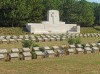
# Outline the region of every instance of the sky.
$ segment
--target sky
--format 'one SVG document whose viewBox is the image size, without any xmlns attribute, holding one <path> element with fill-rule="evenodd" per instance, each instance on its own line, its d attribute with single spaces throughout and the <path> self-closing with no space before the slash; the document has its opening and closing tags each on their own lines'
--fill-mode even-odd
<svg viewBox="0 0 100 74">
<path fill-rule="evenodd" d="M 100 3 L 100 0 L 86 0 L 90 2 L 95 2 Z"/>
</svg>

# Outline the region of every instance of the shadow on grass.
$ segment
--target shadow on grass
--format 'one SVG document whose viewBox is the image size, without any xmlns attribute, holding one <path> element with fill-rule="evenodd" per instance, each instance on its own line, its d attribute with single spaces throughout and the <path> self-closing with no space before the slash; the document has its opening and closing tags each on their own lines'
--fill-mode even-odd
<svg viewBox="0 0 100 74">
<path fill-rule="evenodd" d="M 100 31 L 100 26 L 96 27 L 92 27 L 98 31 Z"/>
<path fill-rule="evenodd" d="M 30 32 L 25 28 L 27 27 L 23 27 L 22 31 L 26 32 Z"/>
</svg>

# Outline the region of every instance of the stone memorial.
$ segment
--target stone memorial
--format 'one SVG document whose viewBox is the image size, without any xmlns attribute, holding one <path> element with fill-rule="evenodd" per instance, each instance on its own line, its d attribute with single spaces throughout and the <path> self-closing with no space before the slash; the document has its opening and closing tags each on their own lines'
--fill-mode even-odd
<svg viewBox="0 0 100 74">
<path fill-rule="evenodd" d="M 65 24 L 65 22 L 62 22 L 60 21 L 59 12 L 58 10 L 49 10 L 47 14 L 47 21 L 42 21 L 42 23 L 27 23 L 26 27 L 29 31 L 30 33 L 39 34 L 56 34 L 69 33 L 80 33 L 80 26 L 78 26 L 75 24 Z"/>
</svg>

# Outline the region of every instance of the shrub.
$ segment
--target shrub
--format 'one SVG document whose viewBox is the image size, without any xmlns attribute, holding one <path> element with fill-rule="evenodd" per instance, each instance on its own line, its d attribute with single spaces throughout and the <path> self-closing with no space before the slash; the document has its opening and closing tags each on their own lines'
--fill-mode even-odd
<svg viewBox="0 0 100 74">
<path fill-rule="evenodd" d="M 40 49 L 40 51 L 45 52 L 45 50 L 42 46 Z"/>
<path fill-rule="evenodd" d="M 36 53 L 35 52 L 31 52 L 32 56 L 32 59 L 36 59 L 37 57 Z"/>
<path fill-rule="evenodd" d="M 81 44 L 81 39 L 80 38 L 76 38 L 75 40 L 75 44 Z"/>
<path fill-rule="evenodd" d="M 69 44 L 80 44 L 81 43 L 81 39 L 79 38 L 70 38 L 68 41 Z"/>
<path fill-rule="evenodd" d="M 70 38 L 68 41 L 69 44 L 74 44 L 75 42 L 75 38 Z"/>
<path fill-rule="evenodd" d="M 29 47 L 30 48 L 32 44 L 32 41 L 31 40 L 27 41 L 25 40 L 21 43 L 23 43 L 23 47 Z"/>
</svg>

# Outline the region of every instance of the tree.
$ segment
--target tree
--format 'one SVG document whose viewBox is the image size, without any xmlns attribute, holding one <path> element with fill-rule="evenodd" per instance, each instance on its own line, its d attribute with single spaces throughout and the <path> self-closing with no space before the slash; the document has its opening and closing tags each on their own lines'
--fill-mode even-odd
<svg viewBox="0 0 100 74">
<path fill-rule="evenodd" d="M 48 19 L 47 18 L 47 11 L 50 10 L 59 10 L 60 12 L 60 17 L 62 14 L 63 9 L 62 11 L 63 7 L 63 4 L 64 0 L 43 0 L 43 2 L 42 2 L 44 6 L 43 16 L 44 14 L 43 19 L 44 20 Z"/>
<path fill-rule="evenodd" d="M 62 17 L 63 21 L 65 21 L 67 23 L 77 23 L 77 17 L 78 19 L 77 15 L 76 11 L 77 13 L 76 6 L 76 1 L 74 0 L 65 0 L 64 4 L 63 5 L 63 19 Z"/>
<path fill-rule="evenodd" d="M 93 26 L 95 18 L 94 15 L 93 9 L 92 8 L 86 0 L 82 0 L 78 2 L 78 14 L 77 12 L 78 16 L 78 23 L 82 26 Z"/>
<path fill-rule="evenodd" d="M 22 26 L 26 24 L 28 22 L 38 22 L 42 21 L 42 15 L 43 5 L 41 0 L 2 0 L 3 5 L 0 11 L 1 11 L 0 23 L 4 25 L 1 26 L 13 26 L 11 27 L 16 26 Z"/>
<path fill-rule="evenodd" d="M 100 27 L 100 4 L 94 8 L 95 20 L 95 24 L 99 25 Z"/>
</svg>

